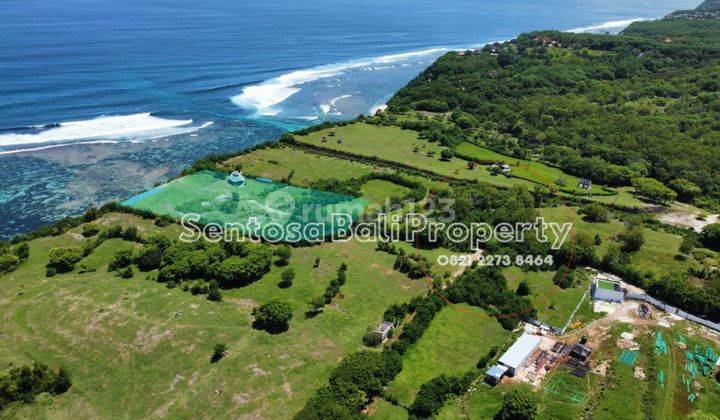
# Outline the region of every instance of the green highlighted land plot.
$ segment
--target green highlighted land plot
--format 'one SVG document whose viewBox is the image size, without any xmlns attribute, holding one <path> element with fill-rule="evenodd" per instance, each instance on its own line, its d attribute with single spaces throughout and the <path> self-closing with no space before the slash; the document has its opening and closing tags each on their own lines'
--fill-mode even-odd
<svg viewBox="0 0 720 420">
<path fill-rule="evenodd" d="M 247 178 L 242 185 L 234 185 L 228 182 L 228 175 L 220 172 L 203 171 L 175 180 L 126 200 L 122 204 L 129 207 L 178 218 L 191 214 L 198 214 L 198 223 L 218 223 L 222 225 L 232 224 L 246 234 L 253 234 L 268 239 L 296 240 L 301 239 L 316 240 L 346 228 L 348 223 L 359 216 L 367 204 L 367 200 L 350 196 L 297 187 L 260 178 L 256 179 Z M 333 215 L 342 215 L 333 220 Z"/>
</svg>

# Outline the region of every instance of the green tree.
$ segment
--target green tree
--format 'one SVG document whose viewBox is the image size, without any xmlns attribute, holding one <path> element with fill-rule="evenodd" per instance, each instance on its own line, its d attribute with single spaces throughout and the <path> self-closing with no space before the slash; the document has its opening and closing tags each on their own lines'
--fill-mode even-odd
<svg viewBox="0 0 720 420">
<path fill-rule="evenodd" d="M 255 317 L 255 321 L 254 326 L 259 329 L 263 329 L 271 333 L 279 333 L 287 330 L 289 326 L 289 322 L 292 318 L 292 307 L 288 302 L 279 300 L 274 300 L 254 309 L 253 314 Z"/>
<path fill-rule="evenodd" d="M 537 414 L 537 398 L 531 389 L 514 389 L 508 392 L 503 397 L 502 407 L 495 417 L 496 420 L 530 420 L 535 418 Z"/>
<path fill-rule="evenodd" d="M 85 237 L 90 237 L 94 236 L 98 234 L 100 230 L 97 224 L 93 223 L 84 224 L 81 230 L 81 234 Z"/>
<path fill-rule="evenodd" d="M 698 196 L 702 193 L 702 189 L 695 184 L 688 180 L 684 178 L 678 178 L 669 182 L 668 186 L 677 193 L 678 198 L 684 201 L 691 202 Z"/>
<path fill-rule="evenodd" d="M 29 257 L 29 246 L 27 242 L 23 242 L 15 247 L 14 253 L 15 253 L 21 262 L 22 262 L 26 261 Z"/>
<path fill-rule="evenodd" d="M 108 271 L 112 271 L 123 268 L 128 267 L 133 261 L 133 250 L 129 248 L 122 248 L 115 251 L 113 259 L 108 266 Z"/>
<path fill-rule="evenodd" d="M 49 250 L 49 259 L 48 266 L 53 267 L 58 273 L 68 272 L 72 270 L 77 262 L 81 260 L 83 256 L 83 250 L 78 247 L 54 247 Z"/>
<path fill-rule="evenodd" d="M 128 279 L 133 277 L 134 276 L 134 272 L 132 266 L 126 266 L 121 272 L 121 277 L 125 279 Z"/>
<path fill-rule="evenodd" d="M 270 269 L 272 260 L 272 256 L 264 246 L 251 250 L 246 257 L 232 256 L 219 263 L 215 264 L 212 271 L 215 278 L 219 281 L 220 285 L 226 288 L 237 287 L 241 287 L 256 281 L 263 277 Z"/>
<path fill-rule="evenodd" d="M 208 285 L 208 294 L 207 299 L 211 301 L 215 301 L 218 302 L 222 300 L 222 296 L 220 291 L 218 282 L 215 280 L 211 280 Z"/>
<path fill-rule="evenodd" d="M 213 363 L 216 363 L 222 359 L 226 354 L 227 350 L 227 348 L 226 344 L 222 343 L 216 343 L 213 348 L 213 352 L 210 360 L 212 364 Z"/>
<path fill-rule="evenodd" d="M 526 296 L 530 295 L 531 291 L 529 284 L 527 280 L 528 279 L 523 279 L 519 284 L 516 290 L 516 294 L 519 296 Z"/>
<path fill-rule="evenodd" d="M 454 157 L 455 153 L 450 149 L 443 149 L 440 154 L 440 156 L 441 160 L 445 161 L 449 161 Z"/>
<path fill-rule="evenodd" d="M 644 243 L 645 242 L 643 228 L 638 226 L 629 226 L 622 232 L 618 235 L 618 239 L 622 242 L 622 251 L 629 253 L 633 253 L 639 251 Z"/>
<path fill-rule="evenodd" d="M 696 246 L 697 246 L 698 242 L 697 238 L 694 236 L 689 234 L 683 235 L 683 239 L 679 247 L 679 251 L 681 255 L 690 255 L 693 251 Z"/>
<path fill-rule="evenodd" d="M 720 250 L 720 223 L 714 223 L 705 226 L 702 231 L 701 236 L 701 240 L 703 244 L 709 248 L 716 250 Z"/>
<path fill-rule="evenodd" d="M 16 269 L 20 263 L 20 258 L 16 255 L 7 251 L 6 253 L 0 254 L 0 273 L 5 273 L 10 272 Z"/>
<path fill-rule="evenodd" d="M 288 288 L 292 286 L 293 281 L 295 277 L 295 272 L 292 268 L 288 268 L 283 271 L 281 275 L 281 282 L 279 283 L 279 287 L 284 288 Z"/>
<path fill-rule="evenodd" d="M 593 223 L 604 223 L 610 221 L 610 213 L 608 209 L 604 206 L 598 203 L 593 203 L 583 206 L 577 213 L 584 215 L 584 220 Z"/>
<path fill-rule="evenodd" d="M 282 266 L 288 265 L 292 254 L 292 250 L 290 246 L 286 244 L 284 244 L 275 249 L 275 254 L 278 258 L 277 265 Z"/>
<path fill-rule="evenodd" d="M 660 203 L 665 203 L 672 202 L 677 196 L 676 192 L 669 188 L 665 187 L 661 182 L 652 178 L 636 178 L 632 180 L 632 184 L 639 194 L 646 197 L 652 201 Z"/>
</svg>

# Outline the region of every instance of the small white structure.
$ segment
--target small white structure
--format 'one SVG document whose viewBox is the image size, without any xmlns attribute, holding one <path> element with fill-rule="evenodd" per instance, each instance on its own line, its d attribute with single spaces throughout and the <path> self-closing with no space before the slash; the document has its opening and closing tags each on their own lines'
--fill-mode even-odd
<svg viewBox="0 0 720 420">
<path fill-rule="evenodd" d="M 585 189 L 590 190 L 592 187 L 592 181 L 588 179 L 580 179 L 578 183 L 578 188 L 581 189 Z"/>
<path fill-rule="evenodd" d="M 512 170 L 510 166 L 506 164 L 502 164 L 501 166 L 501 170 L 503 174 L 509 174 L 511 171 Z"/>
<path fill-rule="evenodd" d="M 380 334 L 382 341 L 384 341 L 388 338 L 389 334 L 394 327 L 394 325 L 392 322 L 382 321 L 380 325 L 376 331 L 375 332 L 379 334 Z"/>
<path fill-rule="evenodd" d="M 541 338 L 540 336 L 524 333 L 499 359 L 498 364 L 507 367 L 506 375 L 510 376 L 514 376 L 517 371 L 524 365 L 541 343 Z"/>
<path fill-rule="evenodd" d="M 237 171 L 237 170 L 232 172 L 230 176 L 228 178 L 228 182 L 233 185 L 244 185 L 246 180 L 242 172 L 243 171 Z"/>
<path fill-rule="evenodd" d="M 505 375 L 508 369 L 508 367 L 497 364 L 491 367 L 486 373 L 485 377 L 485 381 L 491 385 L 495 385 L 500 382 Z"/>
<path fill-rule="evenodd" d="M 591 287 L 591 294 L 593 299 L 596 300 L 611 302 L 623 302 L 625 299 L 625 294 L 618 279 L 614 276 L 608 274 L 600 273 L 596 275 L 596 276 Z"/>
</svg>

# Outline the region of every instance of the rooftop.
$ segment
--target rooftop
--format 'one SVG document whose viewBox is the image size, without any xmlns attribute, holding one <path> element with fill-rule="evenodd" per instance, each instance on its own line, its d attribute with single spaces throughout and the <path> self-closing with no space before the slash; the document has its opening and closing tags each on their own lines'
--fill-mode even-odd
<svg viewBox="0 0 720 420">
<path fill-rule="evenodd" d="M 541 337 L 524 333 L 499 359 L 499 363 L 509 367 L 517 368 L 526 360 L 527 356 L 535 350 L 539 345 L 541 341 Z"/>
</svg>

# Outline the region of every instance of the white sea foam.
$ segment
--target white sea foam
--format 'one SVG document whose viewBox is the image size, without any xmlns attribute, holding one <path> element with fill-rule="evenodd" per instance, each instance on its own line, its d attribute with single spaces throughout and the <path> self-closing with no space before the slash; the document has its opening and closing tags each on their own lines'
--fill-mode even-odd
<svg viewBox="0 0 720 420">
<path fill-rule="evenodd" d="M 301 70 L 294 71 L 268 80 L 262 83 L 245 87 L 240 94 L 231 98 L 232 103 L 246 109 L 254 110 L 257 115 L 264 116 L 270 116 L 277 115 L 281 110 L 276 106 L 301 90 L 299 86 L 316 80 L 334 77 L 341 75 L 347 71 L 384 64 L 388 64 L 425 56 L 437 55 L 448 50 L 447 48 L 434 48 L 430 49 L 370 58 L 353 60 Z M 326 114 L 330 109 L 324 111 L 325 107 L 321 107 Z"/>
<path fill-rule="evenodd" d="M 619 30 L 623 29 L 633 23 L 636 22 L 650 20 L 646 18 L 633 18 L 631 19 L 626 19 L 622 20 L 610 21 L 599 24 L 583 27 L 571 29 L 567 30 L 567 32 L 579 33 L 592 32 L 601 32 L 606 31 Z"/>
<path fill-rule="evenodd" d="M 345 94 L 331 99 L 328 103 L 319 105 L 323 113 L 328 114 L 333 109 L 334 109 L 338 101 L 351 97 L 353 95 L 347 94 Z M 336 111 L 335 115 L 340 115 Z"/>
<path fill-rule="evenodd" d="M 374 115 L 379 111 L 383 111 L 388 108 L 386 104 L 379 104 L 381 105 L 377 105 L 371 108 L 369 115 Z"/>
<path fill-rule="evenodd" d="M 193 120 L 173 120 L 152 116 L 149 112 L 131 115 L 113 116 L 105 116 L 87 120 L 64 122 L 55 127 L 35 133 L 20 134 L 12 133 L 0 135 L 0 147 L 31 145 L 47 143 L 71 143 L 86 142 L 91 139 L 123 139 L 144 140 L 153 138 L 171 136 L 191 132 L 209 126 L 213 122 L 207 122 L 198 126 L 191 126 Z"/>
</svg>

